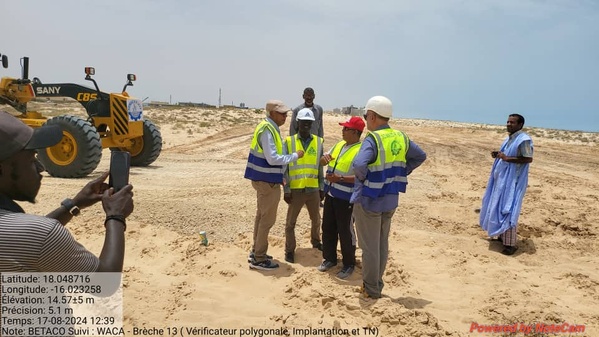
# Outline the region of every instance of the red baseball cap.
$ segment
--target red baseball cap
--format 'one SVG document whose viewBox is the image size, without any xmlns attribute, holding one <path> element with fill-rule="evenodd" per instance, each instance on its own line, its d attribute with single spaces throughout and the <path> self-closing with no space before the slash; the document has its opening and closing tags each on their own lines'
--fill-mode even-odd
<svg viewBox="0 0 599 337">
<path fill-rule="evenodd" d="M 361 132 L 364 130 L 365 124 L 365 123 L 362 118 L 361 118 L 357 116 L 352 116 L 348 121 L 341 123 L 338 125 L 343 126 L 348 128 L 357 130 Z"/>
</svg>

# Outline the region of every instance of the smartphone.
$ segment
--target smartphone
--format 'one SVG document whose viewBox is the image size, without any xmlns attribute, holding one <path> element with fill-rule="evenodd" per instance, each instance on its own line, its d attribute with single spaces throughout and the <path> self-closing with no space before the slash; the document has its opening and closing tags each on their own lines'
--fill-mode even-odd
<svg viewBox="0 0 599 337">
<path fill-rule="evenodd" d="M 115 192 L 118 191 L 129 183 L 129 179 L 130 163 L 131 156 L 129 152 L 123 151 L 111 151 L 110 169 L 109 178 L 109 187 L 113 187 Z"/>
</svg>

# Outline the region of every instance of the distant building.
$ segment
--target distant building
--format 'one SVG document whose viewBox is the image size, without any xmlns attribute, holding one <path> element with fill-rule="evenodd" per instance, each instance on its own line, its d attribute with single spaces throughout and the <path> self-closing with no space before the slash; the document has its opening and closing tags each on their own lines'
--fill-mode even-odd
<svg viewBox="0 0 599 337">
<path fill-rule="evenodd" d="M 353 116 L 362 116 L 364 113 L 364 108 L 361 108 L 355 107 L 352 105 L 348 107 L 343 107 L 341 110 L 343 114 L 347 114 Z"/>
<path fill-rule="evenodd" d="M 227 105 L 222 105 L 221 108 L 234 109 L 248 109 L 248 107 L 244 104 L 246 103 L 240 103 L 239 107 L 233 104 Z"/>
<path fill-rule="evenodd" d="M 148 104 L 148 106 L 169 106 L 170 104 L 171 103 L 160 101 L 150 101 Z"/>
<path fill-rule="evenodd" d="M 211 108 L 216 108 L 216 106 L 215 105 L 211 105 L 201 102 L 203 103 L 187 102 L 179 102 L 178 104 L 179 106 L 188 107 L 192 107 Z"/>
</svg>

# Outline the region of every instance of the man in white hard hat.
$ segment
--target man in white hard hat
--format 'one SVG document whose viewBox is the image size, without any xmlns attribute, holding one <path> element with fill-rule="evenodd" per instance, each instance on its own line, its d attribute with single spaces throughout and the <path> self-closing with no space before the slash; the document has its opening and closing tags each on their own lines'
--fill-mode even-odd
<svg viewBox="0 0 599 337">
<path fill-rule="evenodd" d="M 388 257 L 388 240 L 392 216 L 395 212 L 399 203 L 399 192 L 405 193 L 407 185 L 407 176 L 426 160 L 426 154 L 401 131 L 392 129 L 389 125 L 389 121 L 392 116 L 392 102 L 384 96 L 374 96 L 366 103 L 364 118 L 369 132 L 362 143 L 361 147 L 353 162 L 353 166 L 356 179 L 350 202 L 354 204 L 353 215 L 355 219 L 355 223 L 359 246 L 362 250 L 362 263 L 363 295 L 368 298 L 380 298 L 384 286 L 383 277 Z"/>
<path fill-rule="evenodd" d="M 254 226 L 252 251 L 248 257 L 249 268 L 260 270 L 272 270 L 278 268 L 278 264 L 272 261 L 272 256 L 267 255 L 269 231 L 276 221 L 277 210 L 281 194 L 281 184 L 283 184 L 283 173 L 287 164 L 303 157 L 305 151 L 299 150 L 289 154 L 285 154 L 279 127 L 285 123 L 289 109 L 281 100 L 269 100 L 266 105 L 267 116 L 255 129 L 251 145 L 244 177 L 252 181 L 252 185 L 257 193 L 257 209 Z"/>
<path fill-rule="evenodd" d="M 305 152 L 304 157 L 289 165 L 285 175 L 287 183 L 284 187 L 284 199 L 288 206 L 285 230 L 285 261 L 295 263 L 295 250 L 296 246 L 295 227 L 298 215 L 304 205 L 308 210 L 311 222 L 311 241 L 312 247 L 322 250 L 322 246 L 320 238 L 320 203 L 324 198 L 324 181 L 323 168 L 320 163 L 320 159 L 323 153 L 323 139 L 316 135 L 309 133 L 315 119 L 311 109 L 306 108 L 299 111 L 297 115 L 298 127 L 298 134 L 286 138 L 285 143 L 288 153 L 300 150 Z"/>
</svg>

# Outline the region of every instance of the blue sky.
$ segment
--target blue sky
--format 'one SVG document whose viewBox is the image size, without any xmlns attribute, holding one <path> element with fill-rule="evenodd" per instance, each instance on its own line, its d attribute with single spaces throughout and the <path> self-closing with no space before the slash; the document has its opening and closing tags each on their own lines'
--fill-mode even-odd
<svg viewBox="0 0 599 337">
<path fill-rule="evenodd" d="M 326 109 L 351 105 L 362 106 L 373 95 L 385 95 L 393 101 L 395 116 L 486 123 L 503 125 L 510 113 L 522 113 L 530 126 L 599 132 L 599 0 L 413 0 L 333 0 L 311 1 L 281 0 L 249 1 L 245 0 L 161 1 L 153 0 L 3 1 L 0 11 L 0 27 L 3 31 L 0 52 L 10 57 L 10 68 L 1 70 L 1 76 L 20 77 L 19 57 L 30 56 L 30 77 L 38 77 L 45 83 L 71 82 L 85 85 L 83 67 L 94 66 L 100 89 L 109 92 L 120 92 L 127 73 L 137 73 L 138 80 L 129 92 L 138 98 L 158 101 L 218 103 L 218 90 L 222 87 L 222 103 L 260 107 L 270 98 L 281 99 L 291 106 L 300 104 L 303 87 L 310 86 L 316 90 L 316 102 Z"/>
</svg>

